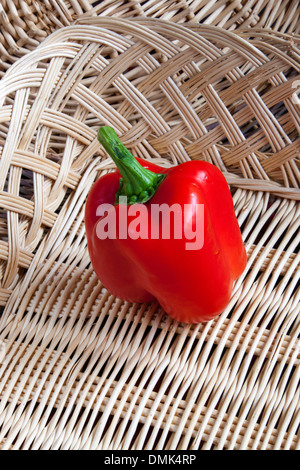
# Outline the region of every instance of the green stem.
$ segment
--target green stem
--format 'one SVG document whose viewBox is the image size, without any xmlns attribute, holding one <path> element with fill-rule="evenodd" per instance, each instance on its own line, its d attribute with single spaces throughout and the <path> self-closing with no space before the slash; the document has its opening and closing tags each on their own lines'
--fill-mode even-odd
<svg viewBox="0 0 300 470">
<path fill-rule="evenodd" d="M 116 204 L 118 204 L 120 196 L 127 196 L 127 204 L 140 203 L 146 203 L 155 193 L 157 188 L 166 175 L 162 174 L 157 174 L 143 167 L 122 143 L 113 128 L 106 126 L 102 126 L 98 132 L 98 139 L 115 163 L 119 170 L 122 177 L 120 180 L 120 186 L 116 196 Z"/>
</svg>

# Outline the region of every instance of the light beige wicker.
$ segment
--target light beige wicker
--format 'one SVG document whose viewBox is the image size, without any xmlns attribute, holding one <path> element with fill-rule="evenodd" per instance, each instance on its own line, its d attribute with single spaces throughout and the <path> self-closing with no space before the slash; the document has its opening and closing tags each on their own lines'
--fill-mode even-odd
<svg viewBox="0 0 300 470">
<path fill-rule="evenodd" d="M 241 27 L 262 27 L 271 28 L 276 31 L 291 33 L 300 33 L 300 8 L 298 0 L 234 0 L 132 0 L 128 1 L 120 0 L 105 0 L 101 1 L 85 0 L 1 0 L 0 7 L 0 73 L 7 69 L 11 63 L 28 51 L 33 49 L 54 30 L 70 25 L 77 19 L 86 15 L 96 15 L 129 17 L 142 16 L 162 19 L 178 23 L 189 21 L 215 25 L 231 30 Z"/>
<path fill-rule="evenodd" d="M 299 37 L 257 30 L 237 34 L 207 25 L 183 25 L 141 18 L 133 20 L 92 17 L 53 33 L 40 46 L 14 63 L 0 82 L 0 205 L 1 209 L 0 242 L 0 303 L 3 309 L 0 318 L 0 449 L 300 449 L 300 404 L 299 395 L 300 356 L 299 275 L 299 97 Z M 114 167 L 96 140 L 97 128 L 104 124 L 113 126 L 134 154 L 168 166 L 198 157 L 212 162 L 223 171 L 231 187 L 236 211 L 248 253 L 248 267 L 236 284 L 229 306 L 218 318 L 208 324 L 184 325 L 172 321 L 156 304 L 142 305 L 124 303 L 110 295 L 95 277 L 88 258 L 83 218 L 85 199 L 94 180 Z"/>
</svg>

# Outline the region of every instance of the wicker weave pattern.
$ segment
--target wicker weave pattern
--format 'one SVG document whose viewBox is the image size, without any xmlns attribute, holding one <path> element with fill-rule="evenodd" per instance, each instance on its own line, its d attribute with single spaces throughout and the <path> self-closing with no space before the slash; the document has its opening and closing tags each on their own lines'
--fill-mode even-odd
<svg viewBox="0 0 300 470">
<path fill-rule="evenodd" d="M 2 213 L 0 229 L 0 304 L 4 307 L 0 322 L 0 341 L 6 352 L 0 372 L 0 440 L 2 448 L 128 449 L 299 448 L 299 329 L 299 217 L 299 106 L 292 83 L 300 77 L 297 63 L 299 40 L 267 32 L 252 32 L 253 39 L 208 26 L 186 26 L 144 19 L 129 21 L 94 17 L 55 32 L 43 44 L 11 66 L 0 83 L 0 205 Z M 157 305 L 131 305 L 114 298 L 98 283 L 89 263 L 83 222 L 84 202 L 93 181 L 114 167 L 97 143 L 96 132 L 100 124 L 113 125 L 133 154 L 165 165 L 176 164 L 191 158 L 207 159 L 221 168 L 232 188 L 236 211 L 248 252 L 248 266 L 243 276 L 237 281 L 230 305 L 219 318 L 210 323 L 196 326 L 184 325 L 171 321 Z"/>
<path fill-rule="evenodd" d="M 83 0 L 2 0 L 0 6 L 0 73 L 19 57 L 33 49 L 46 37 L 55 30 L 72 24 L 76 19 L 90 15 L 122 17 L 145 17 L 158 18 L 178 23 L 192 22 L 210 24 L 232 30 L 242 27 L 263 27 L 287 33 L 300 33 L 300 9 L 298 0 L 286 0 L 282 2 L 275 0 L 214 0 L 207 2 L 207 0 L 181 0 L 177 1 L 169 0 L 164 1 L 150 0 L 143 1 L 135 0 L 128 1 L 112 0 L 97 1 Z"/>
</svg>

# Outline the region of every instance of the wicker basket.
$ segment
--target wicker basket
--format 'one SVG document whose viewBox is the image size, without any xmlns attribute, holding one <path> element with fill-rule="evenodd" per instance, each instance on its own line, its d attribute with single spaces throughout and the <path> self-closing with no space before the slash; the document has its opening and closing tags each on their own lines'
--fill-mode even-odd
<svg viewBox="0 0 300 470">
<path fill-rule="evenodd" d="M 299 269 L 299 97 L 299 39 L 285 34 L 259 30 L 234 33 L 209 25 L 175 23 L 144 18 L 130 20 L 95 16 L 79 20 L 77 24 L 59 29 L 9 68 L 0 83 L 0 234 L 0 304 L 3 310 L 0 319 L 0 442 L 3 449 L 300 449 L 299 366 L 300 362 Z M 220 167 L 229 182 L 248 255 L 247 269 L 235 285 L 230 304 L 218 318 L 206 324 L 185 325 L 174 322 L 155 304 L 129 304 L 111 296 L 96 278 L 89 262 L 83 219 L 85 199 L 93 182 L 114 166 L 97 142 L 96 131 L 103 124 L 113 126 L 134 154 L 166 166 L 192 159 L 205 159 Z"/>
<path fill-rule="evenodd" d="M 210 24 L 233 30 L 240 27 L 260 27 L 271 28 L 275 31 L 290 33 L 300 33 L 300 8 L 298 0 L 285 0 L 281 2 L 277 0 L 209 0 L 168 0 L 164 1 L 150 0 L 143 1 L 135 0 L 126 1 L 122 0 L 106 0 L 102 1 L 82 0 L 2 0 L 0 6 L 0 75 L 19 57 L 30 50 L 35 49 L 40 42 L 56 29 L 70 25 L 77 19 L 86 15 L 133 17 L 139 16 L 158 18 L 178 23 L 190 22 Z"/>
</svg>

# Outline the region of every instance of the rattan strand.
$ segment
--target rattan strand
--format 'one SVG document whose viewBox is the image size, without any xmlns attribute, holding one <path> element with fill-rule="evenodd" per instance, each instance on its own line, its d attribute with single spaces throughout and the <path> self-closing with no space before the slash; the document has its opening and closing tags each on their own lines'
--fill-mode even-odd
<svg viewBox="0 0 300 470">
<path fill-rule="evenodd" d="M 242 27 L 248 28 L 253 26 L 268 28 L 285 33 L 300 34 L 300 9 L 298 0 L 286 0 L 282 2 L 275 0 L 208 0 L 196 0 L 192 1 L 184 0 L 177 1 L 169 0 L 148 0 L 144 1 L 134 0 L 127 1 L 121 0 L 106 0 L 99 2 L 88 0 L 2 0 L 0 6 L 0 76 L 18 58 L 29 51 L 35 49 L 39 43 L 55 30 L 72 24 L 76 19 L 90 15 L 122 17 L 145 17 L 158 18 L 177 23 L 189 22 L 211 24 L 229 30 L 233 30 Z"/>
<path fill-rule="evenodd" d="M 1 210 L 0 285 L 2 364 L 0 370 L 0 441 L 2 449 L 300 449 L 299 350 L 299 226 L 299 104 L 294 83 L 298 78 L 299 41 L 286 35 L 252 30 L 251 40 L 246 32 L 237 34 L 206 25 L 188 26 L 146 19 L 126 20 L 95 17 L 59 30 L 11 66 L 0 83 L 0 204 Z M 97 142 L 96 131 L 103 124 L 113 126 L 134 154 L 167 166 L 195 158 L 211 161 L 221 169 L 230 183 L 237 215 L 248 252 L 248 263 L 244 275 L 236 282 L 230 304 L 218 318 L 208 324 L 184 325 L 172 321 L 157 305 L 130 305 L 111 296 L 96 278 L 89 263 L 83 218 L 85 199 L 94 180 L 114 167 Z"/>
</svg>

